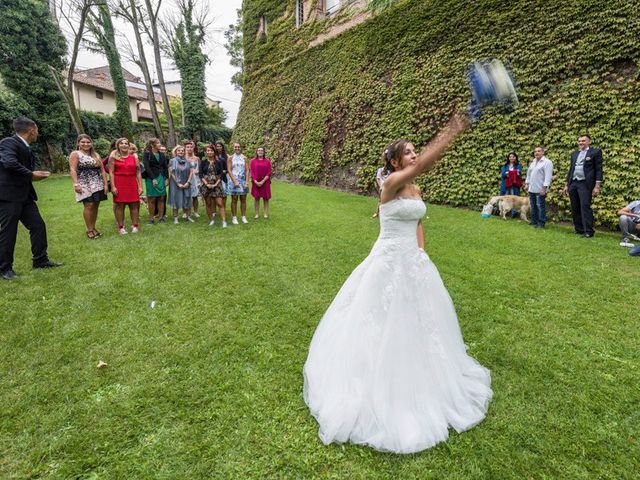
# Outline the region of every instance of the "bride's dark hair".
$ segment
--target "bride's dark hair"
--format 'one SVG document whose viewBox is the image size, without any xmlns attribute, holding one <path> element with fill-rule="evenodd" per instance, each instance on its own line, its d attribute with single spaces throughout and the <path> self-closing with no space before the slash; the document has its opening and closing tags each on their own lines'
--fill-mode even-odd
<svg viewBox="0 0 640 480">
<path fill-rule="evenodd" d="M 395 171 L 395 167 L 391 163 L 393 160 L 400 161 L 401 159 L 407 144 L 410 143 L 409 141 L 402 139 L 393 142 L 386 147 L 383 153 L 382 158 L 384 165 L 384 173 L 388 175 L 389 174 Z"/>
</svg>

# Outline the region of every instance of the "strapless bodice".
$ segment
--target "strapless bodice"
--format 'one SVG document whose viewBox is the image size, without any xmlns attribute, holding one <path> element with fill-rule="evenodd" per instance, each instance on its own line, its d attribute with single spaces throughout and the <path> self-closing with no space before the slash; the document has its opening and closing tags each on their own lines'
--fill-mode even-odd
<svg viewBox="0 0 640 480">
<path fill-rule="evenodd" d="M 400 197 L 385 203 L 380 206 L 380 221 L 381 229 L 378 239 L 407 239 L 416 240 L 416 229 L 418 221 L 426 214 L 426 207 L 423 201 L 417 198 Z"/>
</svg>

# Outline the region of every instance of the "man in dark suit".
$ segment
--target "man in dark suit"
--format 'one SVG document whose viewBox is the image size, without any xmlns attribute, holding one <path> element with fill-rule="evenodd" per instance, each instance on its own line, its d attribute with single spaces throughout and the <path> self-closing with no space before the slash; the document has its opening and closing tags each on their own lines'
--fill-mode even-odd
<svg viewBox="0 0 640 480">
<path fill-rule="evenodd" d="M 46 268 L 57 267 L 63 264 L 50 261 L 47 255 L 47 244 L 46 227 L 36 204 L 37 196 L 32 183 L 48 177 L 49 172 L 35 170 L 36 161 L 29 145 L 38 138 L 38 128 L 35 122 L 25 117 L 18 117 L 13 124 L 16 135 L 0 140 L 0 277 L 9 280 L 17 277 L 13 269 L 13 259 L 19 221 L 29 230 L 32 249 L 33 268 Z"/>
<path fill-rule="evenodd" d="M 578 144 L 579 150 L 572 153 L 570 167 L 566 177 L 564 192 L 569 194 L 575 233 L 587 238 L 592 238 L 595 232 L 593 226 L 593 212 L 591 208 L 592 198 L 600 194 L 600 186 L 603 180 L 603 166 L 602 151 L 598 148 L 591 147 L 591 138 L 587 134 L 578 136 Z"/>
</svg>

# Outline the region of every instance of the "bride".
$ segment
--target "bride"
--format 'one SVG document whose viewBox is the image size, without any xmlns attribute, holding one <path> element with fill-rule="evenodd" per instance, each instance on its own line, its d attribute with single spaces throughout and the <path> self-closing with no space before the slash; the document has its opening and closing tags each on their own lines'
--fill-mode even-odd
<svg viewBox="0 0 640 480">
<path fill-rule="evenodd" d="M 422 228 L 420 221 L 427 210 L 412 180 L 435 165 L 447 147 L 469 125 L 466 117 L 455 115 L 439 135 L 418 154 L 410 142 L 401 139 L 393 143 L 384 151 L 384 159 L 389 172 L 381 196 L 379 237 L 367 258 L 353 271 L 336 296 L 315 331 L 304 368 L 304 398 L 319 426 L 319 436 L 325 444 L 348 441 L 370 446 L 377 450 L 408 454 L 427 449 L 447 439 L 449 426 L 460 432 L 471 428 L 483 420 L 492 396 L 490 372 L 467 354 L 453 304 L 436 268 L 422 248 Z"/>
</svg>

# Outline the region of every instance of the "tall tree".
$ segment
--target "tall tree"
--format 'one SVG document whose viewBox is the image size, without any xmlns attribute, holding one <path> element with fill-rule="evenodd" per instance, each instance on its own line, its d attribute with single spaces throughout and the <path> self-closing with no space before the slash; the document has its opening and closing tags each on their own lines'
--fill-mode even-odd
<svg viewBox="0 0 640 480">
<path fill-rule="evenodd" d="M 204 9 L 196 11 L 194 0 L 176 0 L 181 18 L 168 17 L 163 23 L 163 29 L 166 34 L 164 45 L 166 52 L 173 60 L 181 75 L 182 95 L 185 134 L 190 138 L 199 137 L 206 122 L 206 101 L 205 68 L 209 60 L 203 49 L 206 39 L 205 31 L 210 24 L 208 10 Z"/>
<path fill-rule="evenodd" d="M 68 30 L 67 35 L 71 35 L 72 41 L 68 59 L 68 68 L 66 82 L 60 74 L 52 66 L 50 69 L 52 76 L 66 103 L 73 126 L 78 134 L 84 133 L 84 129 L 75 101 L 73 93 L 73 78 L 82 39 L 85 34 L 85 30 L 87 17 L 91 8 L 96 4 L 98 0 L 70 0 L 66 2 L 63 0 L 50 0 L 50 5 L 54 18 L 60 26 L 63 21 Z"/>
<path fill-rule="evenodd" d="M 242 9 L 237 9 L 237 20 L 235 24 L 229 25 L 228 29 L 224 32 L 226 43 L 224 45 L 230 57 L 230 64 L 239 70 L 231 77 L 231 82 L 236 90 L 242 91 L 244 78 L 244 62 L 243 39 L 242 33 L 243 29 L 242 20 Z"/>
<path fill-rule="evenodd" d="M 132 137 L 132 119 L 129 100 L 126 83 L 123 74 L 120 55 L 117 47 L 110 9 L 107 3 L 99 3 L 96 8 L 97 11 L 92 11 L 87 20 L 87 26 L 95 38 L 95 43 L 87 43 L 94 49 L 101 51 L 106 56 L 109 66 L 110 75 L 113 83 L 116 101 L 116 111 L 113 115 L 118 125 L 123 136 L 130 138 Z"/>
<path fill-rule="evenodd" d="M 163 109 L 168 128 L 168 136 L 167 143 L 170 148 L 176 145 L 177 139 L 174 122 L 170 107 L 169 97 L 166 90 L 162 65 L 162 59 L 160 47 L 161 40 L 158 29 L 159 19 L 159 11 L 161 6 L 162 0 L 157 0 L 155 6 L 151 0 L 145 0 L 147 23 L 143 21 L 142 24 L 150 40 L 153 47 L 157 76 L 162 99 Z M 141 20 L 144 17 L 140 16 Z"/>
<path fill-rule="evenodd" d="M 155 131 L 157 137 L 162 138 L 163 134 L 160 122 L 157 106 L 155 100 L 155 94 L 144 48 L 144 43 L 142 37 L 142 13 L 138 8 L 135 0 L 117 0 L 115 3 L 115 11 L 117 15 L 127 20 L 133 28 L 138 54 L 131 59 L 140 67 L 144 79 Z"/>
<path fill-rule="evenodd" d="M 66 136 L 69 127 L 65 104 L 50 73 L 49 65 L 59 73 L 64 69 L 64 58 L 66 50 L 66 43 L 58 27 L 54 22 L 47 3 L 36 0 L 1 0 L 0 6 L 0 74 L 7 89 L 24 101 L 19 103 L 29 105 L 31 110 L 23 113 L 30 114 L 40 127 L 42 141 L 49 147 L 51 143 L 61 143 Z"/>
</svg>

